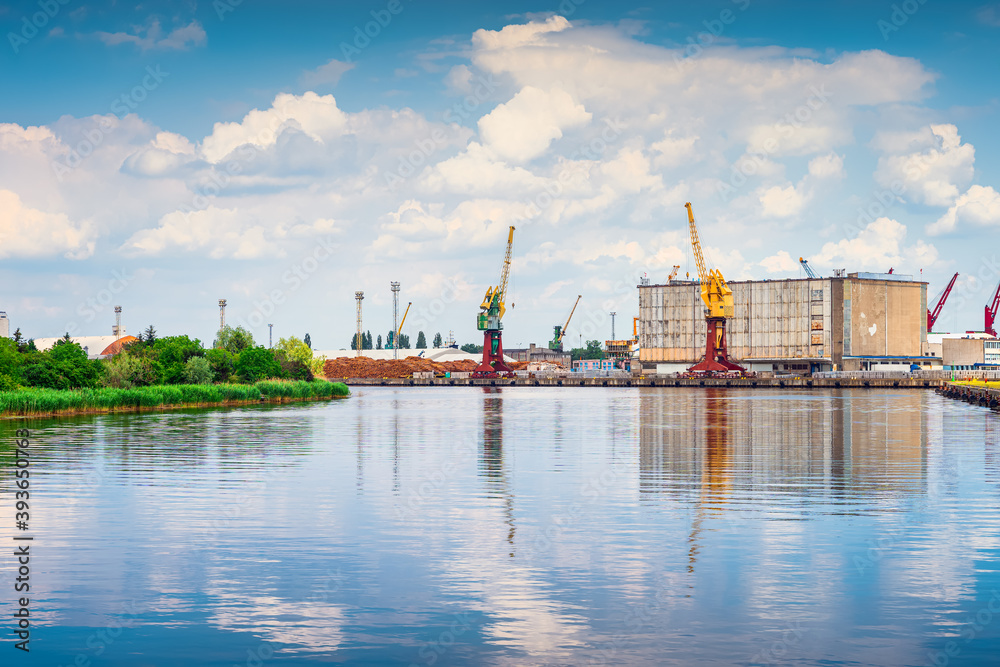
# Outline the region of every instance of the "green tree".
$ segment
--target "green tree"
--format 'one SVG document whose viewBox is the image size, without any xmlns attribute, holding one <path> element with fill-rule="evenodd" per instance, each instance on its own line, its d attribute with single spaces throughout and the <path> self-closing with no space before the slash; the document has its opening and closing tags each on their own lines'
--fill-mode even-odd
<svg viewBox="0 0 1000 667">
<path fill-rule="evenodd" d="M 96 386 L 101 372 L 100 362 L 88 359 L 87 354 L 78 344 L 61 339 L 49 350 L 43 353 L 34 352 L 27 355 L 22 368 L 22 379 L 24 385 L 59 389 L 88 388 Z"/>
<path fill-rule="evenodd" d="M 419 331 L 417 336 L 416 345 L 416 349 L 426 349 L 427 347 L 426 339 L 425 335 L 423 331 Z"/>
<path fill-rule="evenodd" d="M 156 340 L 156 332 L 153 326 L 154 325 L 150 325 L 145 331 L 145 341 L 150 344 L 153 344 Z"/>
<path fill-rule="evenodd" d="M 286 339 L 281 337 L 274 349 L 282 353 L 287 360 L 293 362 L 299 362 L 309 369 L 312 374 L 322 374 L 326 360 L 325 356 L 314 357 L 313 351 L 306 345 L 304 341 L 293 337 Z"/>
<path fill-rule="evenodd" d="M 157 339 L 154 334 L 153 342 L 151 346 L 151 359 L 159 366 L 159 383 L 172 384 L 177 384 L 185 382 L 186 363 L 193 357 L 199 357 L 205 354 L 200 341 L 196 339 L 192 340 L 187 335 L 179 336 L 173 336 Z"/>
<path fill-rule="evenodd" d="M 206 351 L 206 358 L 209 362 L 215 377 L 215 382 L 228 382 L 235 372 L 236 355 L 230 354 L 227 350 L 220 348 L 213 348 Z"/>
<path fill-rule="evenodd" d="M 570 352 L 572 361 L 584 359 L 590 360 L 593 359 L 605 359 L 605 354 L 602 348 L 599 340 L 588 340 L 585 348 L 573 348 Z"/>
<path fill-rule="evenodd" d="M 213 348 L 221 348 L 233 355 L 238 355 L 244 350 L 255 347 L 255 342 L 251 333 L 243 327 L 239 326 L 234 328 L 227 324 L 219 333 L 213 344 Z"/>
<path fill-rule="evenodd" d="M 377 337 L 376 348 L 380 350 L 383 349 L 382 346 L 382 337 L 380 333 Z"/>
<path fill-rule="evenodd" d="M 441 348 L 443 344 L 443 339 L 441 333 L 437 332 L 433 339 L 433 348 Z"/>
<path fill-rule="evenodd" d="M 235 371 L 241 380 L 248 383 L 253 383 L 263 379 L 278 378 L 282 376 L 282 369 L 272 350 L 262 347 L 253 347 L 243 350 L 239 355 L 235 364 Z"/>
<path fill-rule="evenodd" d="M 15 339 L 0 338 L 0 392 L 14 389 L 21 384 L 21 368 L 24 360 L 20 350 L 20 343 Z"/>
<path fill-rule="evenodd" d="M 399 349 L 410 349 L 410 341 L 408 335 L 400 333 L 399 338 Z"/>
<path fill-rule="evenodd" d="M 373 339 L 370 330 L 363 335 L 363 345 L 362 349 L 373 349 Z"/>
<path fill-rule="evenodd" d="M 483 349 L 481 345 L 477 345 L 472 343 L 463 344 L 460 348 L 463 351 L 472 354 L 478 354 L 482 353 Z"/>
<path fill-rule="evenodd" d="M 185 364 L 184 381 L 188 384 L 209 384 L 213 381 L 214 373 L 212 367 L 208 359 L 202 356 L 191 356 Z"/>
<path fill-rule="evenodd" d="M 306 333 L 303 339 L 304 344 L 311 349 L 312 349 L 311 338 L 309 334 L 310 333 Z"/>
</svg>

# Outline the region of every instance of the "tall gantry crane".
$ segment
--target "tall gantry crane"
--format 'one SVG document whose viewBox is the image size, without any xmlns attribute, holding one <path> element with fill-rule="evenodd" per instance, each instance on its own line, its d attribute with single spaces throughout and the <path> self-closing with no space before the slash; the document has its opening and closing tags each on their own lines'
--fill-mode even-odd
<svg viewBox="0 0 1000 667">
<path fill-rule="evenodd" d="M 936 322 L 945 303 L 954 285 L 959 274 L 956 272 L 945 289 L 933 310 L 927 310 L 927 331 L 928 333 L 932 332 L 933 327 Z"/>
<path fill-rule="evenodd" d="M 687 372 L 710 374 L 734 372 L 743 372 L 747 370 L 729 359 L 726 338 L 726 320 L 734 315 L 734 305 L 732 293 L 720 271 L 716 269 L 708 270 L 705 263 L 691 203 L 686 203 L 692 249 L 697 265 L 701 288 L 701 297 L 706 306 L 706 315 L 707 331 L 705 356 L 699 363 L 689 368 Z"/>
<path fill-rule="evenodd" d="M 554 338 L 549 344 L 549 349 L 562 352 L 563 348 L 562 343 L 568 326 L 582 295 L 578 295 L 577 299 L 565 323 L 561 328 L 559 325 L 554 325 Z"/>
<path fill-rule="evenodd" d="M 488 287 L 477 320 L 477 327 L 484 332 L 483 354 L 482 363 L 472 372 L 472 377 L 496 377 L 502 374 L 513 374 L 512 369 L 504 363 L 501 337 L 502 327 L 502 318 L 506 311 L 505 304 L 506 294 L 511 264 L 514 226 L 510 226 L 505 255 L 501 269 L 500 285 Z"/>
</svg>

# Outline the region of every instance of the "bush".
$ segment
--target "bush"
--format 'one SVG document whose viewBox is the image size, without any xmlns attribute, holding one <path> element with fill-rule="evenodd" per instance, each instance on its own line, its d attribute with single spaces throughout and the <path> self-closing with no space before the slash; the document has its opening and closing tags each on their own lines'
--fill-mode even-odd
<svg viewBox="0 0 1000 667">
<path fill-rule="evenodd" d="M 101 383 L 104 387 L 117 388 L 128 388 L 151 385 L 155 382 L 155 373 L 152 362 L 147 358 L 133 356 L 127 353 L 121 353 L 102 363 L 102 372 Z"/>
</svg>

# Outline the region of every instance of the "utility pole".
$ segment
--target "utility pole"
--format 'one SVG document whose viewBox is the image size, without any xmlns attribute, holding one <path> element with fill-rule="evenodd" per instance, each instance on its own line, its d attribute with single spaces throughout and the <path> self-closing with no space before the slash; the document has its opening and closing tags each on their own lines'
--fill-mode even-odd
<svg viewBox="0 0 1000 667">
<path fill-rule="evenodd" d="M 364 297 L 363 291 L 356 291 L 355 296 L 357 303 L 357 329 L 356 340 L 357 356 L 361 357 L 363 339 L 362 330 L 362 301 Z"/>
<path fill-rule="evenodd" d="M 220 332 L 224 329 L 225 325 L 225 308 L 227 304 L 227 299 L 220 299 L 218 303 L 220 308 Z"/>
<path fill-rule="evenodd" d="M 615 320 L 616 312 L 610 312 L 612 329 L 612 334 L 611 338 L 612 340 L 616 340 L 615 335 Z"/>
<path fill-rule="evenodd" d="M 269 329 L 269 348 L 273 349 L 273 324 L 269 323 L 268 325 Z"/>
<path fill-rule="evenodd" d="M 122 307 L 120 306 L 115 306 L 114 311 L 116 315 L 116 323 L 114 331 L 115 336 L 117 342 L 122 336 L 121 319 Z"/>
<path fill-rule="evenodd" d="M 398 360 L 398 339 L 399 335 L 398 314 L 398 296 L 400 289 L 400 282 L 393 281 L 391 284 L 391 289 L 393 296 L 393 329 L 394 333 L 393 348 L 393 358 Z"/>
</svg>

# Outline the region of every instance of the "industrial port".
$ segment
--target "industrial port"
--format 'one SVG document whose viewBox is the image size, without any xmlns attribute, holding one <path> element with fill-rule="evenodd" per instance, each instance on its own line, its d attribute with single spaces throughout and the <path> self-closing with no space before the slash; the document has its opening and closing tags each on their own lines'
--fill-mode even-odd
<svg viewBox="0 0 1000 667">
<path fill-rule="evenodd" d="M 462 381 L 507 380 L 509 384 L 533 384 L 526 380 L 550 381 L 567 386 L 602 384 L 594 378 L 612 378 L 615 384 L 658 386 L 658 379 L 756 379 L 758 383 L 777 378 L 783 387 L 787 378 L 894 380 L 910 378 L 920 387 L 923 380 L 953 377 L 956 373 L 992 379 L 1000 376 L 1000 345 L 994 325 L 1000 302 L 1000 284 L 984 309 L 983 330 L 948 334 L 933 331 L 958 277 L 954 275 L 936 300 L 928 298 L 928 283 L 890 268 L 886 273 L 835 271 L 829 276 L 820 276 L 803 257 L 798 259 L 806 278 L 728 281 L 704 256 L 692 204 L 685 204 L 691 252 L 697 269 L 696 279 L 677 279 L 677 264 L 662 284 L 643 277 L 636 287 L 637 300 L 631 338 L 616 338 L 612 311 L 612 338 L 605 340 L 599 359 L 576 359 L 563 347 L 583 294 L 577 295 L 563 323 L 553 325 L 553 339 L 546 344 L 504 349 L 503 333 L 513 258 L 514 226 L 510 226 L 497 280 L 487 288 L 475 320 L 483 336 L 480 354 L 459 350 L 452 337 L 434 349 L 406 350 L 398 343 L 409 340 L 404 329 L 412 301 L 400 312 L 400 282 L 392 281 L 393 324 L 384 349 L 364 349 L 363 290 L 355 291 L 356 333 L 352 350 L 318 350 L 316 356 L 326 356 L 325 376 L 345 380 L 436 380 Z M 134 337 L 126 336 L 119 305 L 111 336 L 82 336 L 74 339 L 94 358 L 116 355 Z M 0 312 L 0 336 L 10 336 L 10 321 L 6 312 Z M 219 329 L 225 326 L 226 299 L 219 299 Z M 58 338 L 37 338 L 38 349 L 48 349 Z"/>
</svg>

